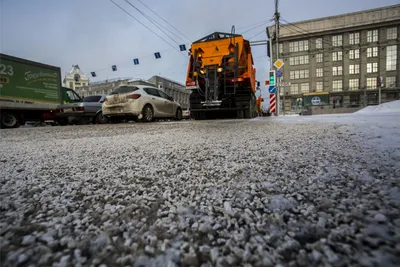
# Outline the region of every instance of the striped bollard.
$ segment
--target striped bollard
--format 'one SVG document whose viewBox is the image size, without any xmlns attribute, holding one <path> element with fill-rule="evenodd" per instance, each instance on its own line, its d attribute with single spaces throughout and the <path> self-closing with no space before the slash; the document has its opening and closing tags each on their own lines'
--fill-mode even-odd
<svg viewBox="0 0 400 267">
<path fill-rule="evenodd" d="M 275 113 L 276 116 L 276 95 L 274 94 L 270 94 L 270 111 L 271 113 Z"/>
</svg>

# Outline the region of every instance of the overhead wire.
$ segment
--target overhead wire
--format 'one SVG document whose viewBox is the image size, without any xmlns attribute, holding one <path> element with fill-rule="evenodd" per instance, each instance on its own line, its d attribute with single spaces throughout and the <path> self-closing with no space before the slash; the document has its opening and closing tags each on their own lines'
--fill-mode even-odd
<svg viewBox="0 0 400 267">
<path fill-rule="evenodd" d="M 161 19 L 175 30 L 179 33 L 185 38 L 188 40 L 186 41 L 192 42 L 190 38 L 189 38 L 175 27 L 162 17 L 152 9 L 140 0 L 136 0 L 139 2 L 143 5 L 153 13 Z"/>
<path fill-rule="evenodd" d="M 188 57 L 184 55 L 183 55 L 180 50 L 179 50 L 173 45 L 167 41 L 161 36 L 155 32 L 150 28 L 146 25 L 136 18 L 122 7 L 119 5 L 113 0 L 108 0 L 110 1 L 124 12 L 134 19 L 136 21 L 161 39 L 166 43 L 179 52 L 179 54 L 186 58 Z"/>
<path fill-rule="evenodd" d="M 155 26 L 161 31 L 169 38 L 178 45 L 180 45 L 180 43 L 179 43 L 165 32 L 160 26 L 158 26 L 156 22 L 152 20 L 149 16 L 139 9 L 128 0 L 124 0 L 125 2 L 136 10 L 141 14 Z"/>
<path fill-rule="evenodd" d="M 250 29 L 243 32 L 240 34 L 242 35 L 253 30 L 258 28 L 264 26 L 269 22 L 273 21 L 273 19 L 268 20 L 270 21 L 264 22 L 262 23 L 257 25 L 257 26 L 250 28 Z"/>
<path fill-rule="evenodd" d="M 270 22 L 270 18 L 269 20 L 266 20 L 258 22 L 244 26 L 240 27 L 236 27 L 239 29 L 244 29 L 249 27 L 253 27 L 254 25 L 258 25 L 262 23 L 266 23 Z"/>
</svg>

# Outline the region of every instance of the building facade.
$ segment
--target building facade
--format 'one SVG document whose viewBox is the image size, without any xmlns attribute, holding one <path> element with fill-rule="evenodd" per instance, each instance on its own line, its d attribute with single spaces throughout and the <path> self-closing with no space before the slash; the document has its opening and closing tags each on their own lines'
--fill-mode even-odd
<svg viewBox="0 0 400 267">
<path fill-rule="evenodd" d="M 73 89 L 78 89 L 82 87 L 87 86 L 89 83 L 89 79 L 87 75 L 81 71 L 78 65 L 72 65 L 72 66 L 71 70 L 67 73 L 65 75 L 63 82 L 64 86 Z"/>
<path fill-rule="evenodd" d="M 189 100 L 190 90 L 186 90 L 184 85 L 175 81 L 159 76 L 155 75 L 150 78 L 149 81 L 157 87 L 161 89 L 166 93 L 171 96 L 179 103 L 180 103 L 183 109 L 188 109 L 189 107 Z"/>
<path fill-rule="evenodd" d="M 75 89 L 76 92 L 82 97 L 84 97 L 97 94 L 108 94 L 112 92 L 113 90 L 119 86 L 123 85 L 127 85 L 131 78 L 115 78 L 117 79 L 103 80 L 105 81 L 92 82 L 85 86 Z"/>
<path fill-rule="evenodd" d="M 329 92 L 329 107 L 333 112 L 342 110 L 344 112 L 370 105 L 375 105 L 379 103 L 379 85 L 381 89 L 381 103 L 400 99 L 400 89 L 399 85 L 400 77 L 400 5 L 386 7 L 335 16 L 285 24 L 281 25 L 279 31 L 279 58 L 285 62 L 283 69 L 283 75 L 280 79 L 280 107 L 286 113 L 302 111 L 302 101 L 304 94 L 315 92 Z M 273 39 L 272 54 L 272 62 L 276 62 L 276 46 Z M 267 27 L 271 39 L 275 36 L 275 27 Z"/>
</svg>

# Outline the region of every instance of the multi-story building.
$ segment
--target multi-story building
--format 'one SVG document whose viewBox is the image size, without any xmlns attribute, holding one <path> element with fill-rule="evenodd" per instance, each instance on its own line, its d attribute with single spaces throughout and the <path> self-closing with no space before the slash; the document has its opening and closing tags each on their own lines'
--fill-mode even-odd
<svg viewBox="0 0 400 267">
<path fill-rule="evenodd" d="M 280 91 L 281 108 L 286 112 L 299 112 L 302 108 L 302 98 L 305 93 L 320 92 L 328 92 L 331 112 L 345 112 L 368 105 L 379 104 L 379 85 L 381 89 L 381 101 L 385 102 L 400 99 L 400 90 L 399 86 L 400 76 L 400 5 L 394 5 L 375 9 L 304 21 L 282 24 L 279 29 L 279 56 L 285 63 L 282 69 L 284 74 L 280 79 L 281 84 Z M 273 38 L 272 55 L 272 62 L 276 62 L 276 47 L 275 42 Z M 272 26 L 267 28 L 270 37 L 274 38 L 276 29 Z"/>
<path fill-rule="evenodd" d="M 128 82 L 133 78 L 115 78 L 117 79 L 112 79 L 101 81 L 94 82 L 90 82 L 88 85 L 75 89 L 75 90 L 80 96 L 84 97 L 97 94 L 108 94 L 112 92 L 113 90 L 119 86 L 128 84 Z"/>
<path fill-rule="evenodd" d="M 86 74 L 81 71 L 78 65 L 73 65 L 71 69 L 67 74 L 66 72 L 63 82 L 64 86 L 73 89 L 78 89 L 82 87 L 87 86 L 89 83 L 89 79 Z"/>
<path fill-rule="evenodd" d="M 180 103 L 183 109 L 188 109 L 189 107 L 189 99 L 190 91 L 185 89 L 186 87 L 182 84 L 173 80 L 156 75 L 150 78 L 149 81 L 158 87 L 164 90 L 164 92 L 171 96 L 179 103 Z"/>
</svg>

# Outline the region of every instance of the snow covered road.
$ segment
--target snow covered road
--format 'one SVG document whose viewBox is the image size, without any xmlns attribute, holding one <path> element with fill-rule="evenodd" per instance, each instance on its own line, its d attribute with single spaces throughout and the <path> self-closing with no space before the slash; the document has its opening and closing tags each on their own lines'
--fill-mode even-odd
<svg viewBox="0 0 400 267">
<path fill-rule="evenodd" d="M 270 117 L 250 120 L 188 121 L 144 124 L 142 123 L 13 129 L 1 131 L 0 152 L 0 226 L 1 266 L 156 266 L 277 266 L 394 266 L 400 261 L 400 136 L 400 118 L 399 114 L 370 116 L 349 114 L 305 117 Z"/>
</svg>

